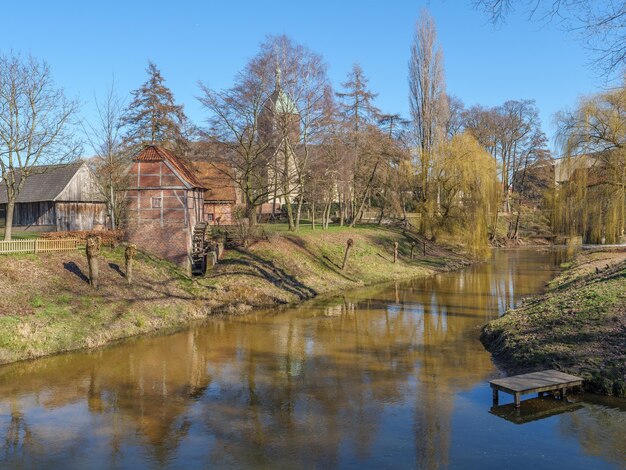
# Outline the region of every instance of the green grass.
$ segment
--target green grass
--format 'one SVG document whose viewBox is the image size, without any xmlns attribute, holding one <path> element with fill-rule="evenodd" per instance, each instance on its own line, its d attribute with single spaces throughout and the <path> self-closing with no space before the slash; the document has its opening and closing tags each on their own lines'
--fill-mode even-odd
<svg viewBox="0 0 626 470">
<path fill-rule="evenodd" d="M 40 237 L 40 233 L 36 232 L 28 231 L 20 231 L 12 230 L 12 240 L 19 240 L 36 239 Z M 0 240 L 4 240 L 4 229 L 0 229 Z"/>
<path fill-rule="evenodd" d="M 594 262 L 593 254 L 580 254 L 575 272 L 566 271 L 554 280 L 545 294 L 530 300 L 520 307 L 489 323 L 483 329 L 481 340 L 505 368 L 513 372 L 546 368 L 555 368 L 585 377 L 587 389 L 601 393 L 623 396 L 626 373 L 626 332 L 623 327 L 626 322 L 626 262 L 621 262 L 598 273 L 584 269 L 585 262 Z M 611 387 L 606 388 L 607 381 L 611 382 Z"/>
<path fill-rule="evenodd" d="M 318 295 L 380 282 L 426 275 L 460 266 L 465 260 L 445 251 L 409 260 L 410 241 L 401 232 L 372 225 L 355 228 L 332 226 L 327 230 L 313 230 L 304 224 L 298 233 L 289 232 L 286 224 L 267 224 L 269 241 L 254 243 L 248 250 L 230 248 L 216 267 L 203 278 L 189 278 L 180 269 L 168 262 L 139 252 L 135 261 L 135 279 L 132 286 L 128 286 L 124 277 L 124 248 L 102 248 L 100 261 L 101 285 L 97 290 L 85 283 L 86 261 L 83 251 L 10 256 L 0 266 L 0 291 L 9 292 L 0 302 L 0 311 L 11 311 L 10 315 L 0 315 L 0 364 L 59 352 L 100 346 L 130 336 L 180 328 L 211 313 L 246 311 L 251 308 L 298 302 Z M 346 270 L 340 267 L 348 237 L 355 241 Z M 392 262 L 393 244 L 399 242 L 401 256 L 397 263 Z"/>
</svg>

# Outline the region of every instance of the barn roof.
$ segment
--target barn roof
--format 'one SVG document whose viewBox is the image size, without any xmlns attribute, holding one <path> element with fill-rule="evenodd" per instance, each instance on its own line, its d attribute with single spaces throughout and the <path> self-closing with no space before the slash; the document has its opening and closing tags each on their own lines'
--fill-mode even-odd
<svg viewBox="0 0 626 470">
<path fill-rule="evenodd" d="M 79 170 L 84 165 L 84 161 L 75 163 L 59 165 L 47 165 L 35 166 L 31 168 L 32 173 L 28 176 L 21 191 L 18 196 L 16 203 L 25 203 L 53 201 L 60 195 Z M 2 182 L 0 185 L 0 204 L 7 204 L 7 199 L 6 185 Z M 19 181 L 20 175 L 18 171 L 16 177 Z"/>
<path fill-rule="evenodd" d="M 165 161 L 169 163 L 172 167 L 191 187 L 198 188 L 204 188 L 203 184 L 198 180 L 194 174 L 181 159 L 169 151 L 162 147 L 154 145 L 147 145 L 135 156 L 134 160 L 140 162 L 152 162 Z"/>
<path fill-rule="evenodd" d="M 203 183 L 203 187 L 207 188 L 204 195 L 205 202 L 217 201 L 236 203 L 236 189 L 232 177 L 234 169 L 228 163 L 218 162 L 195 161 L 194 166 L 198 179 Z"/>
</svg>

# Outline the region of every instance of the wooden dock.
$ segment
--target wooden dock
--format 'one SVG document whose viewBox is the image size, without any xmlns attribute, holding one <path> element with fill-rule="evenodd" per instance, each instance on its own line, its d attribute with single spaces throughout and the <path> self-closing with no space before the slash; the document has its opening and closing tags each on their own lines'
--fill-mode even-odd
<svg viewBox="0 0 626 470">
<path fill-rule="evenodd" d="M 575 376 L 554 370 L 546 370 L 499 379 L 495 379 L 489 382 L 493 393 L 493 401 L 494 405 L 498 404 L 498 392 L 500 391 L 508 393 L 514 396 L 514 403 L 516 408 L 520 407 L 521 396 L 526 394 L 537 393 L 542 396 L 544 392 L 559 391 L 563 399 L 568 388 L 582 386 L 583 379 Z"/>
</svg>

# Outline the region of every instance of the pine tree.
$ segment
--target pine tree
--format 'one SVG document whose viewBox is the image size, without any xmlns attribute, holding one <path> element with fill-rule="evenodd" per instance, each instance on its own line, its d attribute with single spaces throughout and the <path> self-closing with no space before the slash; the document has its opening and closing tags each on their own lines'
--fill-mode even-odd
<svg viewBox="0 0 626 470">
<path fill-rule="evenodd" d="M 347 220 L 353 224 L 357 215 L 357 197 L 364 174 L 369 174 L 367 162 L 363 161 L 368 152 L 366 148 L 367 136 L 371 124 L 377 120 L 381 112 L 372 104 L 377 95 L 368 89 L 368 79 L 359 65 L 355 63 L 348 74 L 347 81 L 341 84 L 344 90 L 336 94 L 340 101 L 340 114 L 347 131 L 347 144 L 351 149 L 344 172 L 339 190 L 340 208 L 340 226 Z"/>
<path fill-rule="evenodd" d="M 148 80 L 138 89 L 131 92 L 133 99 L 126 110 L 123 122 L 126 128 L 125 142 L 128 146 L 139 147 L 146 144 L 157 144 L 173 150 L 183 156 L 188 144 L 186 128 L 188 124 L 187 119 L 182 105 L 176 105 L 172 91 L 164 83 L 165 81 L 160 71 L 154 63 L 150 61 L 146 70 L 149 76 Z"/>
</svg>

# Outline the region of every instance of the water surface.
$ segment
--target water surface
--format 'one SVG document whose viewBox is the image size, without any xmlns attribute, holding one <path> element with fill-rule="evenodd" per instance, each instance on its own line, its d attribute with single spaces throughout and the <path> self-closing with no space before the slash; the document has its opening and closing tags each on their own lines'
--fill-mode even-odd
<svg viewBox="0 0 626 470">
<path fill-rule="evenodd" d="M 97 351 L 68 354 L 0 368 L 0 465 L 13 468 L 449 468 L 623 468 L 626 461 L 626 402 L 583 395 L 578 403 L 566 404 L 550 399 L 523 403 L 520 415 L 507 404 L 508 396 L 501 395 L 503 406 L 491 410 L 491 392 L 485 381 L 500 374 L 478 340 L 481 325 L 516 304 L 522 296 L 539 292 L 563 260 L 561 252 L 524 250 L 495 251 L 490 262 L 459 272 L 404 283 L 368 288 L 286 309 L 261 311 L 240 317 L 211 320 L 207 325 L 169 336 L 137 339 Z"/>
</svg>

